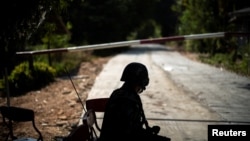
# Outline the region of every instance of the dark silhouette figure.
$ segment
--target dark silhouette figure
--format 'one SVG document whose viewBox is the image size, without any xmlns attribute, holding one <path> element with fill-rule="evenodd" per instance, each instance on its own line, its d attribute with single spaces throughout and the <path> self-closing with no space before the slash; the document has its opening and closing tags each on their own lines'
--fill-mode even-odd
<svg viewBox="0 0 250 141">
<path fill-rule="evenodd" d="M 147 141 L 170 141 L 171 139 L 163 136 L 157 135 L 160 130 L 160 126 L 155 126 L 151 127 L 149 126 L 144 114 L 143 107 L 139 94 L 144 91 L 149 83 L 148 72 L 146 66 L 140 63 L 136 62 L 132 62 L 126 66 L 123 72 L 121 79 L 125 83 L 121 87 L 113 91 L 107 103 L 101 130 L 100 137 L 99 141 L 140 141 L 138 140 Z"/>
</svg>

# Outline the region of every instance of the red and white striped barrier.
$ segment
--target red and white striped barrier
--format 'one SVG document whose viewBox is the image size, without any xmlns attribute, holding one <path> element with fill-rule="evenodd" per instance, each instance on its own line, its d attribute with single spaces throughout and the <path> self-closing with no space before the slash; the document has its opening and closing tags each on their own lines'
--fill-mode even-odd
<svg viewBox="0 0 250 141">
<path fill-rule="evenodd" d="M 238 33 L 220 32 L 218 32 L 216 33 L 195 34 L 193 35 L 175 36 L 167 37 L 148 39 L 137 40 L 125 41 L 109 43 L 98 44 L 92 45 L 88 45 L 72 47 L 64 48 L 50 49 L 46 50 L 28 51 L 18 52 L 15 54 L 20 55 L 25 55 L 44 54 L 48 53 L 65 52 L 70 52 L 79 51 L 90 50 L 103 49 L 121 47 L 135 45 L 153 43 L 163 43 L 169 41 L 188 40 L 200 39 L 211 38 L 221 38 L 227 36 L 249 36 L 250 34 L 250 33 Z"/>
</svg>

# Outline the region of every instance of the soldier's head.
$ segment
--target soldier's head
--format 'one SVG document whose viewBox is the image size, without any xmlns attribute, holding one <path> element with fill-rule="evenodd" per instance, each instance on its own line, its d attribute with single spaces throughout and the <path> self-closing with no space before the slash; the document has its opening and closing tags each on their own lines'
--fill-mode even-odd
<svg viewBox="0 0 250 141">
<path fill-rule="evenodd" d="M 149 83 L 148 71 L 145 65 L 142 64 L 137 62 L 132 62 L 127 65 L 123 71 L 122 76 L 120 80 L 133 85 L 139 86 L 141 90 L 138 92 L 141 92 L 146 89 L 146 87 Z"/>
</svg>

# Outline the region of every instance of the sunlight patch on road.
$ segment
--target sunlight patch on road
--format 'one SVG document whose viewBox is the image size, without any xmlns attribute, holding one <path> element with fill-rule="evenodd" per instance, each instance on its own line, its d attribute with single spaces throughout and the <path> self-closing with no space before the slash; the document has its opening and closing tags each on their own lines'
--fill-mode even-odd
<svg viewBox="0 0 250 141">
<path fill-rule="evenodd" d="M 188 67 L 184 66 L 176 66 L 164 65 L 163 68 L 165 71 L 169 71 L 170 72 L 176 70 L 180 70 L 178 71 L 182 70 L 180 71 L 187 70 L 188 70 Z"/>
</svg>

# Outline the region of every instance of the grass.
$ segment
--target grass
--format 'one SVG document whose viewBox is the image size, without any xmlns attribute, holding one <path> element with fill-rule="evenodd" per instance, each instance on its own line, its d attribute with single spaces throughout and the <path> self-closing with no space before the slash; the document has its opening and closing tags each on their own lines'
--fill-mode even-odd
<svg viewBox="0 0 250 141">
<path fill-rule="evenodd" d="M 210 64 L 217 67 L 226 69 L 227 70 L 234 72 L 238 74 L 250 77 L 250 59 L 248 57 L 244 57 L 236 58 L 234 61 L 231 54 L 215 54 L 214 56 L 210 56 L 206 55 L 202 54 L 204 55 L 200 55 L 199 59 L 203 62 L 209 64 Z"/>
</svg>

